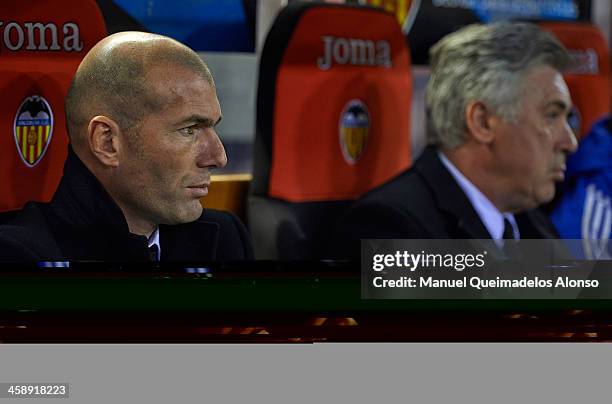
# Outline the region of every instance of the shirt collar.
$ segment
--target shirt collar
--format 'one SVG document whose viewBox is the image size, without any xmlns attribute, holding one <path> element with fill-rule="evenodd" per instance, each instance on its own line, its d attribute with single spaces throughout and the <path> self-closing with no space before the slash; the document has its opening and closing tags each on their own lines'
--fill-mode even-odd
<svg viewBox="0 0 612 404">
<path fill-rule="evenodd" d="M 148 239 L 148 246 L 149 248 L 154 245 L 158 246 L 157 247 L 157 259 L 159 262 L 161 254 L 161 250 L 159 238 L 159 227 L 157 227 Z"/>
<path fill-rule="evenodd" d="M 463 191 L 486 228 L 492 238 L 499 245 L 503 244 L 504 218 L 508 219 L 512 226 L 515 240 L 520 237 L 517 224 L 513 214 L 509 213 L 501 213 L 486 196 L 457 169 L 454 165 L 442 152 L 438 151 L 438 156 Z"/>
</svg>

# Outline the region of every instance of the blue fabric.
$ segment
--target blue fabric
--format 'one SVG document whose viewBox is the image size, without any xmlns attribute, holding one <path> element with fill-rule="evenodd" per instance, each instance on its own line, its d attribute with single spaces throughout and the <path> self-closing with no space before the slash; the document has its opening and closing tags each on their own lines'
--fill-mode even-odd
<svg viewBox="0 0 612 404">
<path fill-rule="evenodd" d="M 561 189 L 561 199 L 552 213 L 551 218 L 562 238 L 597 240 L 595 244 L 585 245 L 585 257 L 594 258 L 592 252 L 607 244 L 610 237 L 612 214 L 610 200 L 612 192 L 612 134 L 609 129 L 611 124 L 609 116 L 595 123 L 588 135 L 581 141 L 578 151 L 568 158 L 567 166 L 566 179 Z"/>
<path fill-rule="evenodd" d="M 152 32 L 165 35 L 180 41 L 196 51 L 211 51 L 254 52 L 254 34 L 248 24 L 242 0 L 131 0 L 114 0 L 117 5 L 147 28 Z"/>
</svg>

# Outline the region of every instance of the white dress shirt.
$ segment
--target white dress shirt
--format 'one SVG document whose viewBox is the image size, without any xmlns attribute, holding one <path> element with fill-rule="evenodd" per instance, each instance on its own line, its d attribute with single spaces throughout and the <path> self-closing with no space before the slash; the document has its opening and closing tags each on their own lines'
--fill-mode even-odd
<svg viewBox="0 0 612 404">
<path fill-rule="evenodd" d="M 154 245 L 158 246 L 157 247 L 157 261 L 159 261 L 161 256 L 161 250 L 159 238 L 159 227 L 157 227 L 148 239 L 148 246 L 149 248 Z"/>
</svg>

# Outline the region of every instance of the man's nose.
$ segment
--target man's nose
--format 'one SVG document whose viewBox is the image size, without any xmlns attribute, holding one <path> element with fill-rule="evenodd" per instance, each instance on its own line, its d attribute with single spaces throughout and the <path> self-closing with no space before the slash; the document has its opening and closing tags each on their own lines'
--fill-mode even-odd
<svg viewBox="0 0 612 404">
<path fill-rule="evenodd" d="M 563 130 L 561 134 L 562 138 L 561 143 L 562 150 L 568 154 L 574 153 L 577 149 L 578 143 L 575 132 L 571 127 L 567 121 L 564 126 Z"/>
<path fill-rule="evenodd" d="M 213 167 L 222 168 L 227 165 L 227 157 L 224 146 L 215 130 L 211 129 L 209 134 L 204 138 L 208 139 L 201 146 L 197 163 L 199 167 Z"/>
</svg>

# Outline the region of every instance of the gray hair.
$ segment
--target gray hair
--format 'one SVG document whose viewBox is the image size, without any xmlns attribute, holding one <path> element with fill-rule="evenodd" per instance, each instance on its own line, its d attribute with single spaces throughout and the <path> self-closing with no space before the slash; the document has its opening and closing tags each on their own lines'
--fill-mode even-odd
<svg viewBox="0 0 612 404">
<path fill-rule="evenodd" d="M 535 66 L 549 66 L 563 73 L 571 64 L 571 59 L 567 51 L 553 35 L 543 31 L 534 24 L 502 22 L 486 25 L 478 24 L 470 25 L 445 37 L 430 49 L 431 76 L 426 91 L 427 128 L 428 143 L 444 148 L 451 149 L 462 144 L 465 140 L 467 128 L 465 120 L 465 109 L 469 102 L 481 101 L 497 115 L 509 122 L 517 122 L 523 91 L 523 77 Z"/>
</svg>

